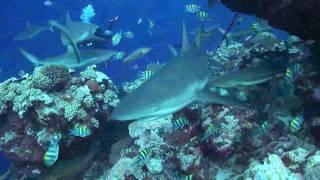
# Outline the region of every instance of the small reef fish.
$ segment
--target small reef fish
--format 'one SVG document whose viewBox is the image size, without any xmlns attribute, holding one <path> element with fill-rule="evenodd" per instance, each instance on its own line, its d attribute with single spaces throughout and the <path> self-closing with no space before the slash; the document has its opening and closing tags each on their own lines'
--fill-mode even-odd
<svg viewBox="0 0 320 180">
<path fill-rule="evenodd" d="M 209 16 L 207 12 L 203 11 L 199 11 L 198 13 L 197 11 L 197 17 L 200 21 L 204 21 L 208 19 Z"/>
<path fill-rule="evenodd" d="M 116 60 L 120 60 L 123 59 L 124 55 L 125 57 L 125 52 L 121 51 L 120 51 L 115 54 L 115 58 Z"/>
<path fill-rule="evenodd" d="M 146 160 L 148 158 L 150 151 L 150 149 L 146 148 L 141 148 L 143 149 L 139 150 L 137 157 L 138 161 L 142 162 Z"/>
<path fill-rule="evenodd" d="M 140 17 L 137 21 L 137 23 L 138 25 L 142 23 L 143 19 L 141 18 Z"/>
<path fill-rule="evenodd" d="M 153 21 L 149 19 L 149 29 L 153 29 L 155 24 L 154 23 Z"/>
<path fill-rule="evenodd" d="M 49 7 L 53 5 L 53 2 L 49 0 L 45 0 L 47 1 L 44 1 L 44 6 L 45 6 Z"/>
<path fill-rule="evenodd" d="M 256 33 L 261 31 L 261 27 L 259 23 L 253 23 L 251 26 L 252 31 Z"/>
<path fill-rule="evenodd" d="M 151 78 L 153 76 L 154 72 L 150 70 L 147 70 L 142 72 L 139 74 L 139 78 L 140 77 L 145 80 L 147 80 Z"/>
<path fill-rule="evenodd" d="M 298 116 L 291 120 L 289 125 L 289 129 L 293 132 L 296 132 L 300 130 L 304 121 L 304 119 L 302 115 L 298 115 Z"/>
<path fill-rule="evenodd" d="M 193 179 L 193 174 L 191 174 L 186 176 L 185 176 L 184 180 L 193 180 L 194 178 Z"/>
<path fill-rule="evenodd" d="M 209 137 L 210 136 L 214 133 L 214 127 L 212 123 L 210 123 L 207 128 L 202 139 L 203 140 L 207 140 Z"/>
<path fill-rule="evenodd" d="M 241 101 L 246 101 L 248 98 L 247 91 L 245 89 L 241 89 L 239 90 L 241 91 L 237 92 L 236 97 Z"/>
<path fill-rule="evenodd" d="M 194 4 L 189 4 L 185 6 L 185 10 L 190 13 L 196 13 L 200 11 L 201 7 L 200 5 Z"/>
<path fill-rule="evenodd" d="M 130 31 L 126 31 L 124 34 L 125 37 L 129 39 L 135 38 L 134 37 L 134 36 L 133 32 Z"/>
<path fill-rule="evenodd" d="M 271 104 L 269 103 L 265 105 L 262 111 L 265 112 L 269 112 L 270 110 Z"/>
<path fill-rule="evenodd" d="M 57 143 L 50 143 L 50 144 L 47 150 L 44 155 L 43 160 L 43 161 L 45 165 L 45 166 L 50 167 L 57 161 L 59 153 L 59 144 Z"/>
<path fill-rule="evenodd" d="M 182 117 L 172 120 L 173 128 L 176 129 L 181 129 L 185 126 L 189 124 L 189 121 L 185 118 Z"/>
<path fill-rule="evenodd" d="M 287 68 L 285 74 L 285 78 L 287 82 L 292 83 L 295 79 L 295 78 L 303 73 L 303 68 L 301 64 L 300 63 L 296 63 L 298 64 L 295 64 L 291 67 Z"/>
<path fill-rule="evenodd" d="M 112 44 L 113 46 L 117 46 L 120 42 L 122 38 L 122 32 L 121 31 L 117 33 L 112 37 Z"/>
<path fill-rule="evenodd" d="M 264 121 L 260 126 L 262 132 L 267 132 L 269 127 L 269 125 L 267 121 Z"/>
<path fill-rule="evenodd" d="M 110 36 L 114 34 L 113 33 L 111 30 L 107 29 L 107 31 L 106 29 L 104 33 L 106 36 Z"/>
<path fill-rule="evenodd" d="M 92 132 L 88 126 L 86 125 L 76 124 L 74 128 L 70 130 L 70 134 L 74 136 L 82 137 L 86 137 L 92 134 Z"/>
<path fill-rule="evenodd" d="M 127 147 L 129 148 L 125 148 L 120 151 L 120 155 L 123 156 L 129 153 L 133 152 L 133 148 L 131 147 Z"/>
<path fill-rule="evenodd" d="M 139 48 L 130 54 L 125 58 L 123 60 L 124 63 L 128 63 L 133 61 L 142 57 L 148 53 L 150 52 L 151 48 L 145 47 L 141 48 Z"/>
</svg>

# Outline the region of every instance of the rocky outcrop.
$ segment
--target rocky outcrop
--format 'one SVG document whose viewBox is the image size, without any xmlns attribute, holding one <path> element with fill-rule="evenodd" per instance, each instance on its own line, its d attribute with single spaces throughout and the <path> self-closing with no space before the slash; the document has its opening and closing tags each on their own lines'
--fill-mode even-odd
<svg viewBox="0 0 320 180">
<path fill-rule="evenodd" d="M 247 0 L 221 0 L 225 5 L 235 11 L 247 14 L 254 15 L 260 18 L 267 20 L 271 26 L 284 30 L 305 40 L 320 40 L 320 1 L 316 0 L 255 0 L 251 1 Z"/>
</svg>

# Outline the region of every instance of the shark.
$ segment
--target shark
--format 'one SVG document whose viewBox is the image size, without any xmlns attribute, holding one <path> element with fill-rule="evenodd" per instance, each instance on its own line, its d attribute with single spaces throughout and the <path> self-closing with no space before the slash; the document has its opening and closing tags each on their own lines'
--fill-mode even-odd
<svg viewBox="0 0 320 180">
<path fill-rule="evenodd" d="M 17 34 L 14 38 L 14 40 L 27 40 L 32 38 L 45 31 L 50 30 L 50 27 L 48 26 L 41 26 L 31 25 L 30 21 L 29 23 L 28 21 L 25 28 L 25 30 Z"/>
<path fill-rule="evenodd" d="M 263 83 L 268 81 L 272 79 L 278 74 L 284 72 L 285 68 L 285 66 L 277 64 L 273 62 L 264 62 L 258 65 L 253 65 L 249 67 L 234 72 L 230 72 L 210 81 L 210 86 L 213 86 L 223 88 L 231 88 L 247 86 L 251 86 Z"/>
<path fill-rule="evenodd" d="M 106 40 L 106 38 L 102 36 L 98 36 L 97 33 L 99 30 L 99 26 L 93 24 L 81 22 L 77 22 L 72 20 L 69 13 L 67 13 L 66 16 L 66 20 L 65 24 L 66 30 L 67 28 L 70 33 L 73 40 L 78 44 L 85 42 L 91 42 L 89 41 L 98 42 L 102 42 Z M 70 42 L 65 35 L 65 34 L 62 33 L 60 37 L 61 37 L 62 44 L 66 46 L 69 45 Z"/>
<path fill-rule="evenodd" d="M 236 100 L 230 96 L 221 96 L 210 92 L 206 86 L 208 82 L 209 76 L 208 64 L 209 58 L 206 54 L 201 51 L 199 47 L 194 47 L 189 44 L 185 22 L 183 23 L 182 40 L 182 47 L 179 54 L 157 71 L 152 77 L 131 93 L 123 97 L 118 105 L 112 112 L 111 119 L 120 121 L 135 120 L 154 120 L 159 118 L 176 112 L 182 109 L 191 103 L 198 100 L 207 103 L 211 103 L 237 105 L 243 105 L 241 101 Z"/>
<path fill-rule="evenodd" d="M 62 32 L 66 37 L 66 40 L 70 41 L 66 51 L 66 52 L 60 55 L 43 59 L 40 59 L 34 55 L 21 48 L 19 49 L 23 56 L 24 56 L 32 63 L 37 66 L 40 65 L 54 64 L 59 65 L 63 65 L 69 68 L 81 68 L 92 64 L 96 64 L 104 62 L 108 60 L 116 54 L 116 51 L 103 49 L 91 49 L 78 51 L 80 50 L 78 49 L 75 41 L 72 37 L 70 32 L 68 32 L 68 29 L 57 22 L 52 20 L 51 19 L 48 23 L 48 24 Z"/>
</svg>

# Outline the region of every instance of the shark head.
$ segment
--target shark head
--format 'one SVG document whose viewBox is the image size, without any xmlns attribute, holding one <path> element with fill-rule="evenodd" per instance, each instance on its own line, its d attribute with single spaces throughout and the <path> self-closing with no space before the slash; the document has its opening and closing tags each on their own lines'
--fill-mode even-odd
<svg viewBox="0 0 320 180">
<path fill-rule="evenodd" d="M 112 119 L 121 121 L 132 120 L 149 120 L 164 116 L 179 111 L 189 104 L 196 100 L 202 100 L 214 102 L 223 103 L 224 99 L 223 97 L 215 98 L 209 97 L 207 91 L 204 90 L 208 81 L 209 72 L 208 67 L 208 63 L 209 57 L 198 48 L 192 47 L 189 43 L 185 24 L 183 24 L 183 30 L 182 47 L 180 53 L 174 57 L 165 65 L 161 68 L 148 80 L 133 92 L 122 98 L 118 106 L 114 110 L 112 114 Z M 228 101 L 229 104 L 232 101 Z"/>
</svg>

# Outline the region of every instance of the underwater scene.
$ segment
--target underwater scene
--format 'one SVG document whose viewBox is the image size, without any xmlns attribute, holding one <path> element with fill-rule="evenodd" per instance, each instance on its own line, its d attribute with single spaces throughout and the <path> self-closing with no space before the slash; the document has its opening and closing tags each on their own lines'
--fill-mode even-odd
<svg viewBox="0 0 320 180">
<path fill-rule="evenodd" d="M 320 180 L 320 0 L 157 0 L 0 0 L 0 180 L 170 180 Z"/>
</svg>

